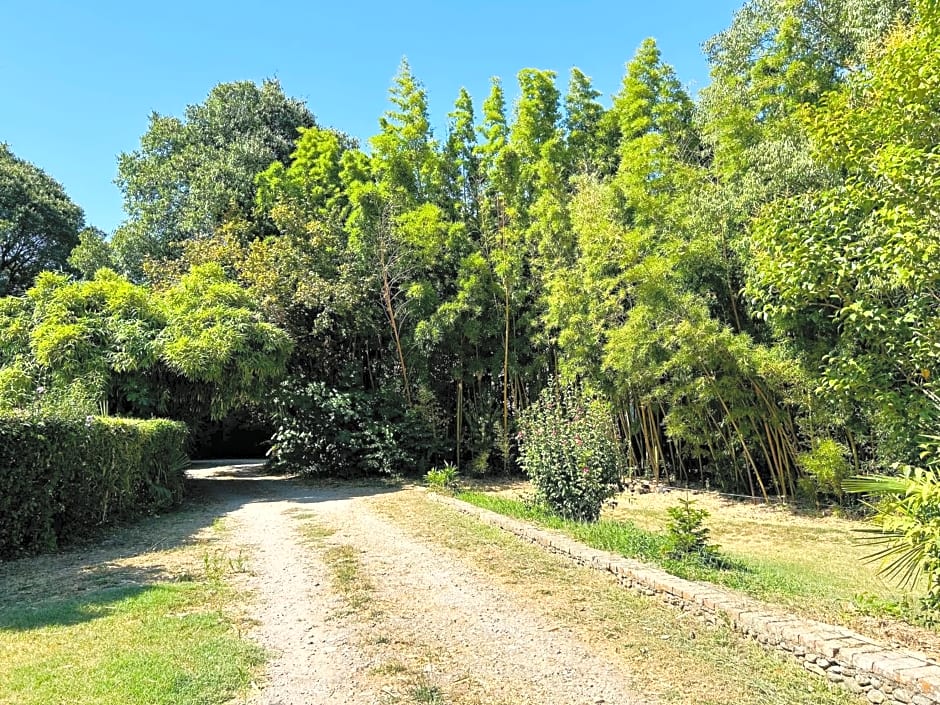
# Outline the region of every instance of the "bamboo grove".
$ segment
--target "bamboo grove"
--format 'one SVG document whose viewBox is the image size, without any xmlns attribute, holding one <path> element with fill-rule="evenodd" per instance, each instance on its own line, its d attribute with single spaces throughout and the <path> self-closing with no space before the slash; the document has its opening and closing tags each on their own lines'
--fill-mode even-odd
<svg viewBox="0 0 940 705">
<path fill-rule="evenodd" d="M 933 0 L 747 0 L 729 28 L 706 43 L 712 82 L 692 99 L 651 38 L 638 48 L 612 101 L 604 101 L 587 76 L 573 68 L 566 83 L 551 70 L 522 69 L 511 92 L 497 78 L 480 104 L 462 89 L 439 137 L 432 131 L 428 95 L 406 60 L 399 66 L 377 134 L 365 145 L 318 123 L 302 104 L 283 95 L 277 83 L 221 85 L 182 119 L 154 116 L 138 151 L 120 156 L 119 171 L 128 218 L 110 240 L 85 232 L 69 262 L 88 279 L 104 266 L 158 292 L 173 287 L 194 268 L 214 263 L 251 296 L 260 319 L 287 333 L 293 345 L 281 385 L 254 405 L 275 426 L 274 455 L 280 461 L 323 472 L 378 472 L 452 461 L 468 474 L 515 468 L 515 419 L 554 377 L 572 381 L 607 398 L 617 412 L 610 425 L 634 471 L 665 481 L 695 481 L 750 495 L 840 494 L 840 478 L 916 459 L 937 411 L 930 401 L 940 356 L 940 208 L 940 11 Z"/>
</svg>

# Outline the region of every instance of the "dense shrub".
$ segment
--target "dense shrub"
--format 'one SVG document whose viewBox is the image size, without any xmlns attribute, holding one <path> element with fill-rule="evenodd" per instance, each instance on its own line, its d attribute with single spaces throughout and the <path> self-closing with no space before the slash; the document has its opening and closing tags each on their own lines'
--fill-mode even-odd
<svg viewBox="0 0 940 705">
<path fill-rule="evenodd" d="M 54 549 L 61 543 L 94 527 L 139 513 L 161 510 L 178 503 L 182 495 L 187 430 L 183 424 L 165 420 L 136 420 L 104 417 L 56 418 L 25 414 L 0 415 L 0 557 Z"/>
<path fill-rule="evenodd" d="M 426 467 L 434 449 L 434 433 L 418 406 L 408 407 L 400 394 L 391 392 L 387 394 L 337 389 L 322 382 L 307 382 L 289 380 L 281 385 L 273 400 L 273 417 L 277 427 L 269 454 L 276 469 L 310 475 L 327 475 L 339 477 L 351 477 L 376 474 L 385 475 L 411 470 L 419 472 Z"/>
<path fill-rule="evenodd" d="M 805 472 L 801 485 L 804 489 L 804 494 L 809 494 L 811 499 L 817 499 L 821 496 L 833 496 L 841 500 L 843 494 L 842 483 L 850 475 L 852 468 L 848 460 L 849 450 L 841 444 L 831 439 L 814 439 L 812 446 L 812 450 L 799 455 L 798 459 L 800 466 Z"/>
<path fill-rule="evenodd" d="M 538 499 L 564 518 L 586 521 L 597 521 L 604 500 L 615 494 L 623 463 L 623 457 L 612 420 L 613 416 L 609 403 L 597 397 L 588 395 L 573 386 L 561 386 L 553 382 L 543 391 L 538 400 L 521 415 L 519 426 L 520 463 L 535 485 Z"/>
</svg>

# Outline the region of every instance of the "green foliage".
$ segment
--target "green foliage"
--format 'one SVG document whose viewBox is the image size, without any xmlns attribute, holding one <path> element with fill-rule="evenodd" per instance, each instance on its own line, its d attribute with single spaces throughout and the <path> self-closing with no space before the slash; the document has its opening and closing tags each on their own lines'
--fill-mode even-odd
<svg viewBox="0 0 940 705">
<path fill-rule="evenodd" d="M 63 269 L 70 251 L 78 242 L 84 222 L 83 212 L 67 195 L 61 185 L 35 166 L 16 157 L 6 144 L 0 143 L 0 296 L 21 294 L 30 286 L 35 275 L 42 271 Z"/>
<path fill-rule="evenodd" d="M 116 269 L 110 243 L 106 240 L 106 234 L 100 229 L 93 227 L 83 229 L 79 234 L 78 242 L 69 254 L 68 263 L 73 269 L 78 271 L 84 279 L 91 279 L 99 269 Z"/>
<path fill-rule="evenodd" d="M 583 521 L 597 521 L 604 501 L 615 494 L 624 464 L 613 424 L 611 407 L 601 399 L 570 385 L 563 386 L 553 382 L 543 391 L 538 400 L 521 415 L 519 425 L 520 464 L 534 483 L 539 500 L 563 517 Z"/>
<path fill-rule="evenodd" d="M 704 523 L 709 514 L 704 508 L 694 506 L 695 500 L 684 498 L 679 500 L 678 505 L 668 508 L 667 512 L 670 518 L 667 524 L 667 549 L 668 555 L 674 558 L 684 558 L 691 557 L 707 562 L 714 562 L 718 557 L 717 547 L 709 542 L 709 530 Z"/>
<path fill-rule="evenodd" d="M 256 177 L 257 187 L 256 206 L 261 212 L 270 214 L 277 221 L 275 210 L 278 206 L 291 205 L 293 215 L 300 211 L 305 216 L 326 219 L 344 216 L 348 207 L 349 196 L 346 192 L 343 175 L 344 161 L 348 162 L 347 152 L 352 148 L 351 140 L 338 132 L 314 127 L 300 129 L 300 137 L 287 165 L 279 161 L 273 163 Z"/>
<path fill-rule="evenodd" d="M 713 80 L 694 102 L 652 39 L 644 41 L 627 64 L 621 89 L 608 107 L 577 68 L 563 97 L 552 71 L 524 68 L 518 75 L 518 98 L 510 112 L 498 77 L 477 115 L 469 93 L 460 91 L 441 140 L 434 136 L 427 92 L 406 61 L 401 62 L 368 156 L 342 132 L 315 127 L 311 115 L 273 82 L 222 84 L 181 119 L 154 116 L 138 151 L 121 157 L 120 177 L 129 217 L 110 245 L 96 232 L 84 233 L 70 260 L 85 276 L 110 263 L 154 285 L 135 312 L 117 303 L 141 292 L 102 273 L 82 287 L 45 274 L 25 302 L 0 304 L 0 400 L 5 407 L 33 406 L 42 387 L 46 406 L 98 406 L 198 420 L 259 399 L 287 372 L 292 380 L 275 406 L 280 430 L 274 458 L 309 472 L 385 472 L 414 463 L 421 469 L 447 461 L 476 473 L 530 463 L 513 442 L 514 432 L 553 375 L 582 383 L 623 436 L 610 441 L 632 467 L 657 479 L 696 481 L 751 495 L 838 494 L 843 475 L 914 460 L 916 431 L 933 412 L 918 391 L 936 385 L 940 329 L 936 326 L 937 254 L 937 12 L 930 3 L 901 0 L 747 0 L 729 27 L 706 44 Z M 571 476 L 557 486 L 596 495 L 605 482 Z"/>
<path fill-rule="evenodd" d="M 470 223 L 476 223 L 479 216 L 481 178 L 480 167 L 480 158 L 478 154 L 473 103 L 470 94 L 462 88 L 455 103 L 453 111 L 449 114 L 450 126 L 443 156 L 442 165 L 446 203 L 445 208 L 455 217 Z"/>
<path fill-rule="evenodd" d="M 399 392 L 382 396 L 368 394 L 358 390 L 341 390 L 320 382 L 305 382 L 289 379 L 279 387 L 272 400 L 274 422 L 278 425 L 269 454 L 276 469 L 316 476 L 356 477 L 366 475 L 388 475 L 420 468 L 430 454 L 433 434 L 417 409 L 404 406 Z"/>
<path fill-rule="evenodd" d="M 826 96 L 817 108 L 801 113 L 818 161 L 833 173 L 845 175 L 835 184 L 773 201 L 754 223 L 747 293 L 762 316 L 781 334 L 795 340 L 811 364 L 822 369 L 817 390 L 834 412 L 857 417 L 856 425 L 871 428 L 874 457 L 883 469 L 896 459 L 908 462 L 915 460 L 917 431 L 933 412 L 920 391 L 940 365 L 940 337 L 934 314 L 940 289 L 940 271 L 935 264 L 940 253 L 936 219 L 938 177 L 936 148 L 940 127 L 937 81 L 940 65 L 935 49 L 940 30 L 940 14 L 927 2 L 910 27 L 892 32 L 865 72 L 853 76 L 843 88 Z"/>
<path fill-rule="evenodd" d="M 137 514 L 164 510 L 179 502 L 183 491 L 183 471 L 188 463 L 184 453 L 187 431 L 183 424 L 160 419 L 145 421 L 104 417 L 70 418 L 8 413 L 0 416 L 0 518 L 0 556 L 5 557 L 52 549 L 96 527 Z"/>
<path fill-rule="evenodd" d="M 632 60 L 628 64 L 621 90 L 615 98 L 613 107 L 607 119 L 614 121 L 620 136 L 623 156 L 629 154 L 629 147 L 636 139 L 656 133 L 682 147 L 690 156 L 695 150 L 695 137 L 692 122 L 693 103 L 679 81 L 672 67 L 664 62 L 654 39 L 648 38 L 641 44 Z"/>
<path fill-rule="evenodd" d="M 256 195 L 255 176 L 276 160 L 287 164 L 300 128 L 314 127 L 314 119 L 303 103 L 285 96 L 277 80 L 265 80 L 260 86 L 248 81 L 218 84 L 201 104 L 187 106 L 183 119 L 153 114 L 139 149 L 119 156 L 117 182 L 123 192 L 127 221 L 116 231 L 112 243 L 114 257 L 121 271 L 137 279 L 143 276 L 143 265 L 147 259 L 174 259 L 179 256 L 178 243 L 209 235 L 231 216 L 251 217 Z"/>
<path fill-rule="evenodd" d="M 864 540 L 875 545 L 883 546 L 869 558 L 882 562 L 881 572 L 905 586 L 911 587 L 922 577 L 926 583 L 925 594 L 921 601 L 927 619 L 936 623 L 940 618 L 940 476 L 938 472 L 940 457 L 936 447 L 930 447 L 928 467 L 901 466 L 899 476 L 875 475 L 854 477 L 843 480 L 843 489 L 848 492 L 868 494 L 878 499 L 874 506 L 875 512 L 872 521 L 878 528 L 868 531 Z"/>
<path fill-rule="evenodd" d="M 824 177 L 808 157 L 802 130 L 793 118 L 801 106 L 815 104 L 826 92 L 837 88 L 846 77 L 864 67 L 866 57 L 898 19 L 905 17 L 910 0 L 843 0 L 821 3 L 811 0 L 747 0 L 735 15 L 732 25 L 707 42 L 704 48 L 711 64 L 712 83 L 703 90 L 702 103 L 704 128 L 715 155 L 717 172 L 742 189 L 736 193 L 748 200 L 809 185 Z"/>
<path fill-rule="evenodd" d="M 800 466 L 813 481 L 814 488 L 818 494 L 834 496 L 841 498 L 843 493 L 842 486 L 843 481 L 851 474 L 852 469 L 848 459 L 849 451 L 845 446 L 831 439 L 816 439 L 813 444 L 813 448 L 799 456 Z"/>
<path fill-rule="evenodd" d="M 374 156 L 375 174 L 384 195 L 405 207 L 436 200 L 441 186 L 441 179 L 438 146 L 432 136 L 425 89 L 413 74 L 406 58 L 402 60 L 389 93 L 393 107 L 380 119 L 381 132 L 371 139 Z"/>
<path fill-rule="evenodd" d="M 576 68 L 572 68 L 568 89 L 564 99 L 565 113 L 564 121 L 568 168 L 571 174 L 586 174 L 605 173 L 610 170 L 612 155 L 616 145 L 610 131 L 604 123 L 605 109 L 597 100 L 602 93 L 593 88 L 589 77 Z"/>
<path fill-rule="evenodd" d="M 459 487 L 459 472 L 456 466 L 446 462 L 442 467 L 432 469 L 428 471 L 425 478 L 429 488 L 438 491 L 445 491 L 456 492 Z"/>
<path fill-rule="evenodd" d="M 166 324 L 156 340 L 161 363 L 181 377 L 183 387 L 190 389 L 196 384 L 209 391 L 209 411 L 212 418 L 220 418 L 233 408 L 264 398 L 271 386 L 281 379 L 292 345 L 286 334 L 272 324 L 259 320 L 254 300 L 246 290 L 230 280 L 218 264 L 208 264 L 192 268 L 175 286 L 163 292 L 162 301 Z"/>
<path fill-rule="evenodd" d="M 852 608 L 856 611 L 867 616 L 880 617 L 886 615 L 894 619 L 928 627 L 932 627 L 936 622 L 936 617 L 924 607 L 923 603 L 910 596 L 899 598 L 886 598 L 866 592 L 855 594 L 852 603 Z"/>
<path fill-rule="evenodd" d="M 61 412 L 70 406 L 83 415 L 103 410 L 146 416 L 162 414 L 190 421 L 210 416 L 218 419 L 233 408 L 263 397 L 283 373 L 292 343 L 280 329 L 259 319 L 255 302 L 246 290 L 229 280 L 218 263 L 193 268 L 172 286 L 156 292 L 132 283 L 108 269 L 99 270 L 90 281 L 71 281 L 62 275 L 42 273 L 24 299 L 1 299 L 0 312 L 0 409 L 36 407 Z"/>
</svg>

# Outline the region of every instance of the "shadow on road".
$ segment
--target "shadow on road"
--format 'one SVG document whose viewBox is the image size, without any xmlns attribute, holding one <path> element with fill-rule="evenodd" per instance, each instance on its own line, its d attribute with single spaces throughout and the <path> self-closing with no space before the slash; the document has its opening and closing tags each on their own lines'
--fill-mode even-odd
<svg viewBox="0 0 940 705">
<path fill-rule="evenodd" d="M 398 487 L 389 483 L 369 482 L 329 482 L 313 483 L 300 480 L 294 476 L 269 473 L 261 460 L 240 460 L 236 461 L 197 461 L 188 472 L 187 488 L 191 501 L 216 504 L 227 507 L 226 511 L 231 511 L 247 503 L 262 501 L 290 501 L 300 503 L 312 503 L 382 494 L 397 491 Z"/>
<path fill-rule="evenodd" d="M 177 510 L 149 517 L 121 526 L 102 529 L 95 539 L 74 544 L 57 553 L 0 562 L 0 630 L 29 630 L 52 624 L 69 625 L 95 619 L 108 613 L 114 603 L 144 592 L 154 585 L 178 580 L 194 569 L 190 555 L 189 565 L 181 566 L 172 549 L 201 543 L 200 534 L 221 517 L 249 503 L 282 501 L 303 504 L 395 492 L 397 488 L 389 485 L 352 483 L 312 485 L 288 476 L 270 474 L 261 461 L 219 461 L 196 461 L 187 473 L 187 498 Z M 207 542 L 204 559 L 209 562 L 211 547 Z"/>
</svg>

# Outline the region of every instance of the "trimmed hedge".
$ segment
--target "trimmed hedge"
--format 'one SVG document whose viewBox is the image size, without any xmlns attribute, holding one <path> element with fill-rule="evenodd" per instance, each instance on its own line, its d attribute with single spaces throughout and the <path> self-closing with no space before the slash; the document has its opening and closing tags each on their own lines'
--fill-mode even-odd
<svg viewBox="0 0 940 705">
<path fill-rule="evenodd" d="M 91 528 L 142 513 L 162 510 L 177 504 L 182 499 L 187 431 L 185 424 L 167 420 L 142 420 L 105 417 L 89 417 L 85 419 L 41 417 L 27 414 L 0 414 L 0 558 L 52 550 L 73 537 L 88 533 Z"/>
</svg>

